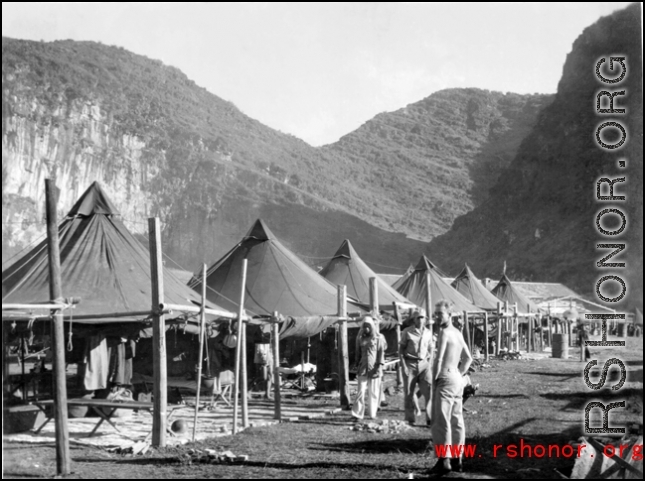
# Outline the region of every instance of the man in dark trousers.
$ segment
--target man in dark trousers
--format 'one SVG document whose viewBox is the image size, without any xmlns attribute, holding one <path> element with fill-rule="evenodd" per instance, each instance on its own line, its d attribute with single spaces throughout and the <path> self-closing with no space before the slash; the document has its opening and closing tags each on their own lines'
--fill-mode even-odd
<svg viewBox="0 0 645 481">
<path fill-rule="evenodd" d="M 416 422 L 416 416 L 420 414 L 416 397 L 416 389 L 418 384 L 420 394 L 426 398 L 426 422 L 429 426 L 431 422 L 431 396 L 432 374 L 430 363 L 433 348 L 432 335 L 432 330 L 426 327 L 426 316 L 415 310 L 411 317 L 414 323 L 402 331 L 400 345 L 400 359 L 403 375 L 405 403 L 405 420 L 412 425 Z"/>
</svg>

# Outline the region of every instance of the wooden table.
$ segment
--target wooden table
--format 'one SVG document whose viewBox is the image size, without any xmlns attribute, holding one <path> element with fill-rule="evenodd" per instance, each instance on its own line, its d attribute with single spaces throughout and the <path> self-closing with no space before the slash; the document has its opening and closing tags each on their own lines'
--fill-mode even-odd
<svg viewBox="0 0 645 481">
<path fill-rule="evenodd" d="M 92 409 L 100 418 L 98 422 L 89 435 L 93 436 L 104 421 L 106 421 L 118 432 L 122 434 L 119 428 L 110 420 L 118 409 L 144 410 L 152 414 L 155 405 L 151 402 L 127 401 L 114 401 L 98 399 L 93 399 L 80 398 L 76 399 L 67 399 L 67 406 L 86 406 Z M 36 435 L 43 429 L 46 424 L 55 417 L 48 413 L 47 407 L 54 405 L 54 400 L 42 400 L 40 401 L 32 401 L 30 404 L 37 406 L 46 416 L 46 420 L 35 432 Z M 176 409 L 184 407 L 184 405 L 172 405 L 167 405 L 167 420 L 169 421 L 173 415 Z M 167 431 L 173 434 L 169 427 L 171 423 L 168 422 Z M 108 408 L 107 415 L 102 408 Z M 147 440 L 152 433 L 146 436 Z"/>
</svg>

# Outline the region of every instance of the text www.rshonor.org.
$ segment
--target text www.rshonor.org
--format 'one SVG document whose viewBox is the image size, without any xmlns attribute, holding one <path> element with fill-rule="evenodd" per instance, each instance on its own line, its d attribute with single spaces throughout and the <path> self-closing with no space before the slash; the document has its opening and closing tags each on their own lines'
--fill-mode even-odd
<svg viewBox="0 0 645 481">
<path fill-rule="evenodd" d="M 519 444 L 493 444 L 493 458 L 505 456 L 509 458 L 563 458 L 582 457 L 585 453 L 586 444 L 578 444 L 574 446 L 569 444 L 560 445 L 556 444 L 530 444 L 521 439 Z M 435 444 L 434 447 L 437 457 L 453 457 L 476 458 L 483 456 L 477 453 L 477 446 L 473 444 L 457 445 L 451 445 Z M 618 445 L 606 444 L 603 454 L 610 458 L 617 455 L 623 458 L 625 454 L 631 454 L 631 460 L 638 461 L 643 461 L 642 444 L 635 444 L 630 451 L 630 445 Z M 593 448 L 585 454 L 590 457 L 594 456 Z"/>
</svg>

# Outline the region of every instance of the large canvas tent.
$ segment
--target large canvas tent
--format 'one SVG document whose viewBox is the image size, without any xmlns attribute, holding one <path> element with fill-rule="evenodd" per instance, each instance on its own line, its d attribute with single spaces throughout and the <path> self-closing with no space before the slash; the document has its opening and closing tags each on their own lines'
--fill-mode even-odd
<svg viewBox="0 0 645 481">
<path fill-rule="evenodd" d="M 539 313 L 539 307 L 533 302 L 522 294 L 516 289 L 515 289 L 510 280 L 504 273 L 496 287 L 492 291 L 493 294 L 503 302 L 507 301 L 509 305 L 517 304 L 518 313 Z"/>
<path fill-rule="evenodd" d="M 478 307 L 487 310 L 495 310 L 500 300 L 488 290 L 484 286 L 480 280 L 476 278 L 471 269 L 466 264 L 464 268 L 451 284 L 451 286 Z"/>
<path fill-rule="evenodd" d="M 395 283 L 393 287 L 400 293 L 416 305 L 425 307 L 425 303 L 427 286 L 427 274 L 429 274 L 430 282 L 431 301 L 434 304 L 440 300 L 446 300 L 452 303 L 455 312 L 481 312 L 483 311 L 472 303 L 452 287 L 444 280 L 439 272 L 426 256 L 422 256 L 412 273 Z"/>
<path fill-rule="evenodd" d="M 319 273 L 334 284 L 347 286 L 347 294 L 353 297 L 363 304 L 370 305 L 370 278 L 375 278 L 377 283 L 379 309 L 391 309 L 395 302 L 404 305 L 413 304 L 392 287 L 369 267 L 358 255 L 349 240 L 344 240 L 340 247 L 331 259 Z"/>
<path fill-rule="evenodd" d="M 139 313 L 151 310 L 152 294 L 149 252 L 123 224 L 116 209 L 98 183 L 94 182 L 79 199 L 58 227 L 63 297 L 80 297 L 80 302 L 73 310 L 74 323 L 88 324 L 129 323 L 144 320 L 148 315 L 136 314 L 111 318 L 110 313 Z M 50 302 L 47 242 L 43 241 L 2 273 L 3 304 L 33 303 L 45 303 Z M 164 269 L 164 293 L 165 303 L 193 306 L 202 302 L 199 296 Z M 208 307 L 220 309 L 216 304 L 209 303 Z M 3 313 L 3 317 L 10 315 L 10 311 Z"/>
<path fill-rule="evenodd" d="M 293 318 L 281 324 L 280 339 L 292 336 L 301 337 L 308 337 L 320 332 L 335 322 L 338 311 L 337 288 L 307 265 L 276 238 L 263 221 L 259 219 L 237 245 L 207 270 L 207 297 L 212 301 L 234 311 L 238 309 L 242 279 L 243 258 L 248 260 L 244 305 L 245 310 L 253 316 L 270 316 L 275 311 L 284 316 Z M 201 279 L 194 277 L 189 285 L 198 292 L 201 288 Z"/>
</svg>

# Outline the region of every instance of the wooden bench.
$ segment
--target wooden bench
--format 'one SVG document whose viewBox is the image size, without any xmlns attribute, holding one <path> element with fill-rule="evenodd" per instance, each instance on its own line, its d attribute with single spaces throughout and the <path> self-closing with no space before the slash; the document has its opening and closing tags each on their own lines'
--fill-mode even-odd
<svg viewBox="0 0 645 481">
<path fill-rule="evenodd" d="M 224 402 L 228 407 L 232 407 L 231 393 L 231 389 L 233 385 L 233 375 L 232 371 L 223 371 L 220 376 L 221 389 L 217 391 L 214 387 L 208 390 L 202 390 L 202 393 L 210 397 L 210 406 L 216 408 L 219 401 Z M 181 389 L 185 389 L 196 392 L 197 388 L 197 381 L 193 379 L 187 379 L 183 377 L 167 377 L 167 388 L 173 388 L 177 390 Z M 151 393 L 154 378 L 151 376 L 135 373 L 131 381 L 133 385 L 140 384 L 144 386 L 144 390 L 148 393 Z"/>
<path fill-rule="evenodd" d="M 142 410 L 149 412 L 152 416 L 154 405 L 152 402 L 126 401 L 125 402 L 96 399 L 90 399 L 81 398 L 77 399 L 67 399 L 67 406 L 86 406 L 92 409 L 98 415 L 100 419 L 88 436 L 93 436 L 104 421 L 107 421 L 118 433 L 123 434 L 115 424 L 110 420 L 118 409 Z M 43 429 L 46 424 L 54 418 L 53 414 L 50 414 L 47 409 L 48 406 L 53 406 L 55 400 L 40 400 L 29 403 L 36 406 L 46 415 L 46 420 L 35 432 L 36 435 Z M 184 407 L 183 405 L 167 405 L 167 420 L 169 421 L 173 415 L 176 409 Z M 108 414 L 103 410 L 104 408 L 108 409 Z M 147 440 L 152 433 L 146 436 Z M 173 434 L 171 430 L 168 427 L 168 431 Z"/>
</svg>

